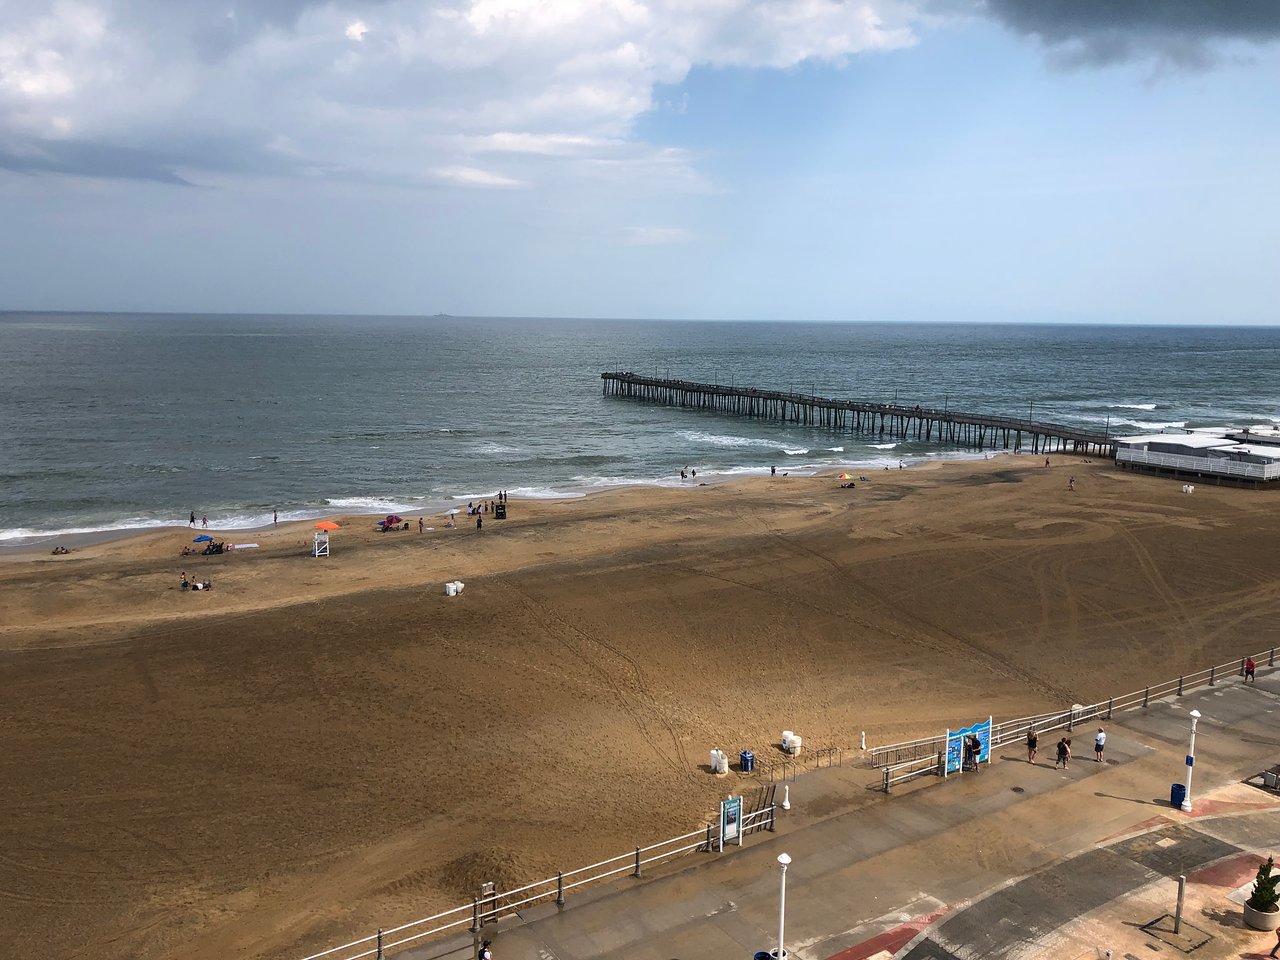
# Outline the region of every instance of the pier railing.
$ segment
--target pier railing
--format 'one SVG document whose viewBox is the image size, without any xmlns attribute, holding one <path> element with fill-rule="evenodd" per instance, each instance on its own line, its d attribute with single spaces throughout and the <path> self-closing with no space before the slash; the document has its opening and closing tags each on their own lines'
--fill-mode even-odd
<svg viewBox="0 0 1280 960">
<path fill-rule="evenodd" d="M 1244 676 L 1246 659 L 1252 659 L 1260 665 L 1275 667 L 1276 647 L 1260 653 L 1219 664 L 1146 687 L 1141 690 L 1088 705 L 1076 705 L 1060 710 L 993 723 L 990 741 L 991 748 L 1022 741 L 1029 729 L 1041 734 L 1061 730 L 1072 731 L 1077 724 L 1099 719 L 1111 719 L 1115 712 L 1150 706 L 1150 701 L 1173 695 L 1181 696 L 1186 690 L 1203 686 L 1212 686 L 1232 676 Z M 941 755 L 946 751 L 946 738 L 945 734 L 871 748 L 868 752 L 871 765 L 882 768 L 882 790 L 889 792 L 894 785 L 937 772 L 941 769 Z"/>
<path fill-rule="evenodd" d="M 448 933 L 480 933 L 484 926 L 533 905 L 551 903 L 563 908 L 568 891 L 626 875 L 641 879 L 645 867 L 684 856 L 696 851 L 717 852 L 725 845 L 718 824 L 707 824 L 704 828 L 659 842 L 510 890 L 489 889 L 468 903 L 416 920 L 310 955 L 302 960 L 360 960 L 383 957 L 393 951 Z M 775 831 L 777 804 L 770 802 L 742 816 L 739 825 L 740 837 L 745 837 L 760 831 Z"/>
<path fill-rule="evenodd" d="M 604 395 L 668 405 L 714 410 L 721 413 L 898 438 L 940 442 L 983 449 L 998 447 L 1021 449 L 1024 444 L 1032 453 L 1069 452 L 1109 456 L 1114 453 L 1115 441 L 1109 432 L 1090 431 L 1079 426 L 943 408 L 861 401 L 758 388 L 653 377 L 627 372 L 603 372 Z"/>
</svg>

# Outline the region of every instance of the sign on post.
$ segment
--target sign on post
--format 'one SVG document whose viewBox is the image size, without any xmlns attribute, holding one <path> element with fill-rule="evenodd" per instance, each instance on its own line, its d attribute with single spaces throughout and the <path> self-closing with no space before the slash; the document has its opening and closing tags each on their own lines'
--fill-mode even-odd
<svg viewBox="0 0 1280 960">
<path fill-rule="evenodd" d="M 972 758 L 975 766 L 982 762 L 990 762 L 992 719 L 990 716 L 987 720 L 956 731 L 947 730 L 944 770 L 944 776 L 963 771 L 965 759 L 965 744 L 968 737 L 973 736 L 977 738 L 979 746 L 976 756 Z"/>
<path fill-rule="evenodd" d="M 742 796 L 731 796 L 722 801 L 720 811 L 720 827 L 719 850 L 722 851 L 726 842 L 736 842 L 740 847 L 742 843 L 741 821 L 742 801 Z"/>
</svg>

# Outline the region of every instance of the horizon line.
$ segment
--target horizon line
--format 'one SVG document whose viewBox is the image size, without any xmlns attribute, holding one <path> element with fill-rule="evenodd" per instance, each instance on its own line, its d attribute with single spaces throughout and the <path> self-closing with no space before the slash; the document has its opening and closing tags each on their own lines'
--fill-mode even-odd
<svg viewBox="0 0 1280 960">
<path fill-rule="evenodd" d="M 1218 322 L 1139 320 L 1019 320 L 995 319 L 984 320 L 962 319 L 787 319 L 752 317 L 698 317 L 582 316 L 422 313 L 375 313 L 264 311 L 114 310 L 0 308 L 0 317 L 26 314 L 47 316 L 80 315 L 111 317 L 121 316 L 235 318 L 322 318 L 494 320 L 537 321 L 550 320 L 617 323 L 622 322 L 745 324 L 880 325 L 1030 326 L 1053 327 L 1126 327 L 1198 329 L 1280 329 L 1280 322 Z"/>
</svg>

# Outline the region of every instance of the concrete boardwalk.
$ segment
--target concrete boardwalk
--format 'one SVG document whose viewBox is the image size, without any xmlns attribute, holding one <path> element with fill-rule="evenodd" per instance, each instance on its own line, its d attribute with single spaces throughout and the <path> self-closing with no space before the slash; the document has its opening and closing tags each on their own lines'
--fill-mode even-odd
<svg viewBox="0 0 1280 960">
<path fill-rule="evenodd" d="M 927 778 L 886 798 L 867 789 L 877 773 L 848 767 L 806 775 L 791 787 L 792 811 L 779 819 L 778 833 L 753 835 L 742 850 L 718 855 L 695 854 L 641 880 L 630 879 L 573 896 L 564 909 L 543 905 L 484 929 L 498 960 L 740 960 L 777 945 L 779 852 L 794 858 L 787 877 L 786 946 L 798 960 L 969 960 L 973 958 L 1054 958 L 1178 956 L 1194 946 L 1197 960 L 1266 955 L 1276 939 L 1242 927 L 1235 889 L 1253 877 L 1260 859 L 1280 850 L 1280 796 L 1241 782 L 1280 760 L 1280 670 L 1262 670 L 1255 686 L 1232 679 L 1104 721 L 1108 733 L 1106 763 L 1094 762 L 1093 725 L 1083 725 L 1073 734 L 1075 757 L 1066 771 L 1053 766 L 1054 733 L 1043 738 L 1040 762 L 1029 764 L 1021 747 L 1000 748 L 985 769 L 943 782 Z M 1183 781 L 1190 709 L 1201 710 L 1191 815 L 1169 808 L 1170 783 Z M 396 954 L 410 960 L 474 957 L 470 935 Z M 1189 876 L 1183 932 L 1143 926 L 1173 911 L 1177 874 Z"/>
</svg>

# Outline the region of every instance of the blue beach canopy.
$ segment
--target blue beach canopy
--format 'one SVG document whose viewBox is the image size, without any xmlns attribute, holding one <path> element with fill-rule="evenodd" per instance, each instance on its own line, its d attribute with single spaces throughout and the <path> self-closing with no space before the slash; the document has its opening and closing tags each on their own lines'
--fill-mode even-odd
<svg viewBox="0 0 1280 960">
<path fill-rule="evenodd" d="M 193 539 L 192 543 L 210 542 L 214 539 L 208 535 L 202 535 Z"/>
</svg>

